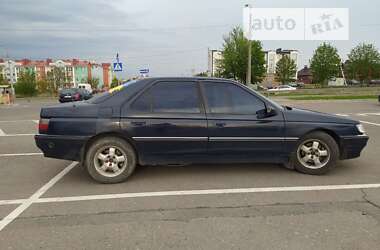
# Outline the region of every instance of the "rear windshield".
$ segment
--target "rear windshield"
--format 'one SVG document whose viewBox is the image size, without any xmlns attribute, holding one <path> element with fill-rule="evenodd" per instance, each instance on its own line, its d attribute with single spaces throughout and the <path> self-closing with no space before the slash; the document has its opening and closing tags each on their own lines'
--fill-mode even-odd
<svg viewBox="0 0 380 250">
<path fill-rule="evenodd" d="M 132 80 L 134 81 L 129 81 L 107 91 L 96 95 L 87 102 L 96 104 L 99 103 L 100 103 L 104 101 L 110 97 L 113 96 L 122 90 L 126 90 L 127 89 L 131 86 L 138 82 L 137 80 Z"/>
<path fill-rule="evenodd" d="M 63 89 L 59 92 L 62 94 L 70 94 L 74 93 L 78 91 L 78 89 L 71 88 L 73 89 Z"/>
</svg>

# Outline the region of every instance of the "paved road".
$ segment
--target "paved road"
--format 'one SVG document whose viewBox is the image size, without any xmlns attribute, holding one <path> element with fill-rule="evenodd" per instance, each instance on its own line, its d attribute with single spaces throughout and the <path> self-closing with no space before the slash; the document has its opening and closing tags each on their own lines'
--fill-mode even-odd
<svg viewBox="0 0 380 250">
<path fill-rule="evenodd" d="M 380 242 L 380 175 L 380 165 L 377 160 L 380 149 L 380 105 L 373 101 L 299 102 L 284 101 L 285 104 L 346 116 L 363 121 L 371 139 L 361 158 L 342 162 L 326 176 L 312 176 L 304 175 L 271 164 L 221 165 L 197 165 L 182 167 L 139 167 L 134 175 L 125 183 L 114 185 L 101 185 L 92 181 L 81 167 L 75 166 L 70 162 L 43 158 L 34 144 L 32 134 L 36 133 L 36 123 L 41 105 L 47 105 L 51 100 L 22 101 L 16 106 L 8 107 L 0 106 L 0 176 L 0 217 L 4 219 L 0 223 L 0 249 L 198 249 L 378 249 Z"/>
</svg>

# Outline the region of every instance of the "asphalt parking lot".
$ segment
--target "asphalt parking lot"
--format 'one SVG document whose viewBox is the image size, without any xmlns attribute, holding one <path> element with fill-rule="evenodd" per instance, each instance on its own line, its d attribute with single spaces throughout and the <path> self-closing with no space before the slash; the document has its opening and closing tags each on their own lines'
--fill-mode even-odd
<svg viewBox="0 0 380 250">
<path fill-rule="evenodd" d="M 380 151 L 380 105 L 375 101 L 341 101 L 295 102 L 280 100 L 285 104 L 349 117 L 362 121 L 370 137 L 370 141 L 361 158 L 342 162 L 326 176 L 310 176 L 300 174 L 277 165 L 263 164 L 228 165 L 195 165 L 183 167 L 139 167 L 134 175 L 125 183 L 114 185 L 96 184 L 77 163 L 44 158 L 34 143 L 34 139 L 40 107 L 53 101 L 41 99 L 30 102 L 21 100 L 15 106 L 0 106 L 0 177 L 0 249 L 181 249 L 306 249 L 378 249 L 380 245 L 380 164 L 378 160 Z"/>
</svg>

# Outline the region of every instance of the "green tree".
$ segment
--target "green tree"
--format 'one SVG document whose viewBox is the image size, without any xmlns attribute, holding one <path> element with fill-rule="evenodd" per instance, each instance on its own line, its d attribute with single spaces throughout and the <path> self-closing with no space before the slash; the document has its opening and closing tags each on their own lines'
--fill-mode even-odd
<svg viewBox="0 0 380 250">
<path fill-rule="evenodd" d="M 100 81 L 99 78 L 91 78 L 89 79 L 88 80 L 88 84 L 90 84 L 92 88 L 93 89 L 97 89 Z"/>
<path fill-rule="evenodd" d="M 47 80 L 49 84 L 49 89 L 53 90 L 52 91 L 52 92 L 57 93 L 57 92 L 59 88 L 63 88 L 66 82 L 66 77 L 63 68 L 58 67 L 54 67 L 48 72 L 47 73 Z"/>
<path fill-rule="evenodd" d="M 295 79 L 294 80 L 296 73 L 297 69 L 296 68 L 296 64 L 294 60 L 292 59 L 287 55 L 285 55 L 279 60 L 276 66 L 276 79 L 282 83 L 283 84 L 294 81 Z"/>
<path fill-rule="evenodd" d="M 380 72 L 380 54 L 373 44 L 366 44 L 364 43 L 357 46 L 352 50 L 348 56 L 348 60 L 346 64 L 346 69 L 351 79 L 360 80 L 362 84 L 365 82 L 369 83 L 373 78 L 379 77 Z"/>
<path fill-rule="evenodd" d="M 3 77 L 3 74 L 0 74 L 0 85 L 4 85 L 8 84 L 7 80 Z M 1 72 L 1 68 L 0 70 Z"/>
<path fill-rule="evenodd" d="M 111 85 L 110 87 L 113 88 L 118 86 L 119 85 L 119 81 L 117 77 L 115 75 L 112 80 Z"/>
<path fill-rule="evenodd" d="M 32 96 L 33 96 L 37 93 L 36 86 L 36 79 L 35 74 L 34 72 L 26 71 L 25 72 L 21 72 L 16 84 L 15 87 L 16 94 L 29 97 Z"/>
<path fill-rule="evenodd" d="M 241 82 L 246 83 L 246 78 L 248 62 L 248 57 L 249 43 L 252 47 L 252 58 L 251 62 L 252 66 L 252 78 L 251 82 L 255 84 L 261 82 L 264 76 L 266 71 L 265 66 L 265 54 L 259 41 L 253 41 L 249 42 L 244 36 L 243 31 L 240 27 L 235 27 L 224 39 L 222 54 L 222 59 L 218 62 L 220 75 L 226 78 L 231 78 L 239 80 Z"/>
<path fill-rule="evenodd" d="M 310 65 L 313 76 L 314 82 L 319 83 L 323 85 L 327 85 L 328 80 L 339 75 L 341 59 L 339 57 L 337 49 L 331 45 L 327 43 L 322 43 L 316 50 L 311 60 L 310 61 Z"/>
<path fill-rule="evenodd" d="M 3 73 L 3 66 L 0 66 L 0 85 L 4 85 L 8 84 L 7 80 L 4 78 Z"/>
<path fill-rule="evenodd" d="M 200 77 L 207 77 L 208 75 L 208 73 L 206 72 L 201 72 L 196 74 L 193 76 Z"/>
<path fill-rule="evenodd" d="M 52 92 L 50 88 L 49 83 L 46 79 L 40 79 L 42 80 L 37 80 L 36 84 L 38 92 L 41 93 L 46 93 L 50 92 L 50 93 Z"/>
</svg>

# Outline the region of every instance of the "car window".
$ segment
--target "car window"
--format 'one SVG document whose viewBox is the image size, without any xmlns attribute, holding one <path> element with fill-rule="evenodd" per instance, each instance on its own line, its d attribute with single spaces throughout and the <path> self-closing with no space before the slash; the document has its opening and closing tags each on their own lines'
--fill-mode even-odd
<svg viewBox="0 0 380 250">
<path fill-rule="evenodd" d="M 257 111 L 265 108 L 263 101 L 248 92 L 240 87 L 233 84 L 223 83 L 205 83 L 204 88 L 209 110 L 212 113 L 237 114 L 256 114 Z"/>
<path fill-rule="evenodd" d="M 137 98 L 137 100 L 132 103 L 131 108 L 133 111 L 141 113 L 148 113 L 152 112 L 152 104 L 151 91 L 149 90 L 147 91 L 146 91 L 141 95 Z"/>
<path fill-rule="evenodd" d="M 200 103 L 197 85 L 195 82 L 159 82 L 152 87 L 147 91 L 142 94 L 131 106 L 132 110 L 138 112 L 144 112 L 165 113 L 199 113 L 201 112 L 199 104 Z"/>
</svg>

